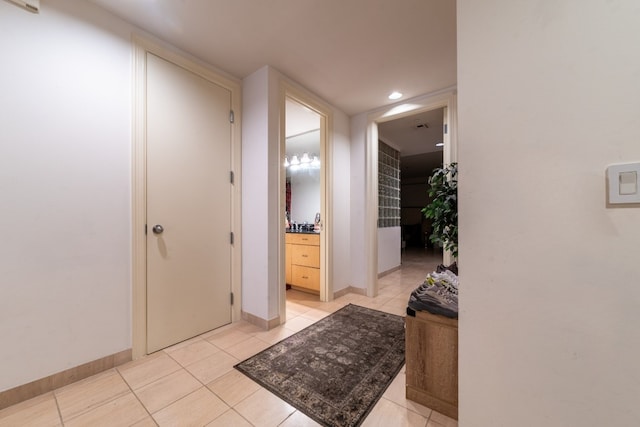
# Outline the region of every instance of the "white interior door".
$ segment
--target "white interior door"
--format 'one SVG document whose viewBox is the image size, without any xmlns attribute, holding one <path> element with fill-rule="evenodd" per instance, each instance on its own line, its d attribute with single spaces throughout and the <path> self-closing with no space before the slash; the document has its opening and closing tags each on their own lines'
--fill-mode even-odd
<svg viewBox="0 0 640 427">
<path fill-rule="evenodd" d="M 147 52 L 147 181 L 147 353 L 153 352 L 231 322 L 231 186 L 229 175 L 231 168 L 231 124 L 229 118 L 231 107 L 231 91 L 200 76 Z"/>
</svg>

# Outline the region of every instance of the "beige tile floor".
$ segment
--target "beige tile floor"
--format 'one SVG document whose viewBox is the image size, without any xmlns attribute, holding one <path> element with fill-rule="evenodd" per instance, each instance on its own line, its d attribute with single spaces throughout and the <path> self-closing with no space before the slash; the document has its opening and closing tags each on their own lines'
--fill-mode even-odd
<svg viewBox="0 0 640 427">
<path fill-rule="evenodd" d="M 328 303 L 322 303 L 315 297 L 297 291 L 288 291 L 286 324 L 269 331 L 264 331 L 244 321 L 231 324 L 150 355 L 0 411 L 0 426 L 211 426 L 229 427 L 258 426 L 302 427 L 319 425 L 302 413 L 233 369 L 233 365 L 308 326 L 349 303 L 353 303 L 403 316 L 409 294 L 439 262 L 440 258 L 421 249 L 404 254 L 402 268 L 379 279 L 379 295 L 374 299 L 350 293 Z M 363 423 L 364 427 L 385 426 L 457 427 L 456 421 L 419 404 L 405 399 L 405 373 L 403 369 Z"/>
</svg>

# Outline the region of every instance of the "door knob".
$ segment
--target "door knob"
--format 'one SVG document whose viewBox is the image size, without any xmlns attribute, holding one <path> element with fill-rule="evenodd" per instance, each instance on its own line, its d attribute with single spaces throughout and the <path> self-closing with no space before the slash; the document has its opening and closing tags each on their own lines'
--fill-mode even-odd
<svg viewBox="0 0 640 427">
<path fill-rule="evenodd" d="M 158 224 L 153 226 L 152 230 L 154 234 L 159 234 L 163 233 L 164 229 L 162 225 L 161 225 Z"/>
</svg>

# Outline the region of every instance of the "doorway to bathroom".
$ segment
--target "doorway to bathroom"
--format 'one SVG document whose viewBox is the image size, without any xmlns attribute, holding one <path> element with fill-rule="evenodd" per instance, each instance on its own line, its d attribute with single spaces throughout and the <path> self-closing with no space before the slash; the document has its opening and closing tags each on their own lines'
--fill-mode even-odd
<svg viewBox="0 0 640 427">
<path fill-rule="evenodd" d="M 318 114 L 291 98 L 287 98 L 285 102 L 286 119 L 285 150 L 285 159 L 284 163 L 286 180 L 285 199 L 285 280 L 288 289 L 293 289 L 319 296 L 320 292 L 320 236 L 322 224 L 321 205 L 321 168 L 320 151 L 321 147 L 320 132 L 321 119 Z"/>
<path fill-rule="evenodd" d="M 327 279 L 329 275 L 330 228 L 328 187 L 327 182 L 328 173 L 330 110 L 312 98 L 292 87 L 286 87 L 282 102 L 281 180 L 282 186 L 281 212 L 282 216 L 281 253 L 283 257 L 281 280 L 280 319 L 285 320 L 287 293 L 299 295 L 319 301 L 327 301 L 331 299 L 332 292 Z"/>
</svg>

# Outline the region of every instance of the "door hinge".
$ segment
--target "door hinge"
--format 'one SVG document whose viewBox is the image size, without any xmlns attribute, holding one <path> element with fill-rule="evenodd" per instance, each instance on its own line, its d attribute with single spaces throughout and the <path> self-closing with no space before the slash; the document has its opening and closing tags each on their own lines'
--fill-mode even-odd
<svg viewBox="0 0 640 427">
<path fill-rule="evenodd" d="M 234 112 L 235 111 L 231 110 L 230 111 L 229 119 L 230 123 L 234 123 L 235 118 L 234 113 Z"/>
<path fill-rule="evenodd" d="M 234 233 L 232 232 L 230 232 L 230 243 L 233 244 L 234 244 Z"/>
<path fill-rule="evenodd" d="M 448 132 L 448 124 L 445 124 L 443 125 L 444 129 L 444 134 L 447 134 Z"/>
<path fill-rule="evenodd" d="M 230 304 L 233 305 L 234 305 L 234 294 L 232 291 L 230 294 Z"/>
<path fill-rule="evenodd" d="M 146 236 L 147 234 L 147 224 L 145 224 L 144 228 L 144 232 Z"/>
<path fill-rule="evenodd" d="M 230 183 L 233 184 L 234 184 L 234 172 L 232 171 L 230 171 Z"/>
</svg>

